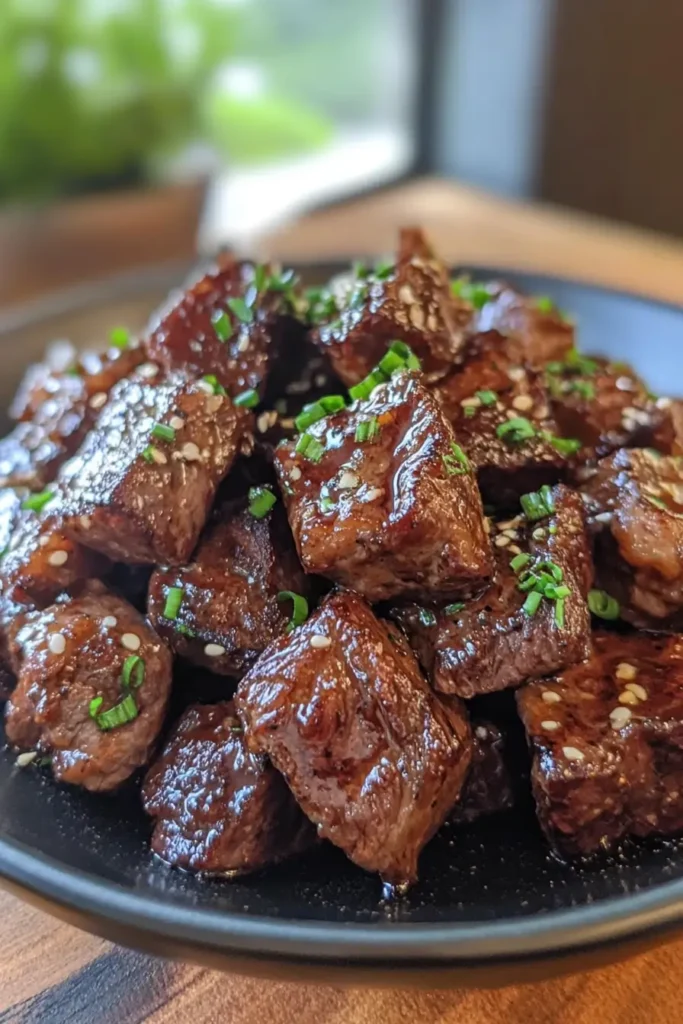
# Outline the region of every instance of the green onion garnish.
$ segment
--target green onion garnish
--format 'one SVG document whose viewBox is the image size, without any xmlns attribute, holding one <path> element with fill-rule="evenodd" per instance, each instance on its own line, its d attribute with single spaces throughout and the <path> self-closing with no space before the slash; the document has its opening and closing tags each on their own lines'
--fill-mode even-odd
<svg viewBox="0 0 683 1024">
<path fill-rule="evenodd" d="M 515 417 L 515 418 L 507 420 L 496 428 L 496 433 L 499 438 L 503 439 L 508 443 L 514 444 L 521 443 L 536 436 L 536 430 L 530 421 L 525 417 Z"/>
<path fill-rule="evenodd" d="M 533 492 L 521 496 L 520 503 L 526 518 L 531 522 L 539 520 L 550 515 L 554 512 L 555 508 L 552 490 L 548 485 L 544 485 L 539 492 Z"/>
<path fill-rule="evenodd" d="M 145 675 L 145 662 L 139 655 L 130 655 L 125 660 L 122 669 L 122 683 L 125 689 L 137 689 L 142 685 Z M 167 611 L 164 611 L 165 616 Z"/>
<path fill-rule="evenodd" d="M 324 445 L 311 435 L 307 433 L 303 433 L 299 438 L 295 447 L 295 452 L 302 455 L 309 461 L 316 463 L 320 462 L 324 453 L 325 449 Z"/>
<path fill-rule="evenodd" d="M 249 408 L 255 408 L 259 403 L 260 399 L 257 391 L 253 389 L 249 389 L 236 396 L 233 400 L 233 404 L 240 407 Z"/>
<path fill-rule="evenodd" d="M 472 282 L 466 277 L 460 277 L 451 281 L 451 290 L 453 295 L 466 301 L 476 309 L 481 310 L 485 304 L 491 300 L 492 296 L 485 285 L 481 283 Z"/>
<path fill-rule="evenodd" d="M 577 439 L 563 438 L 552 435 L 550 435 L 546 438 L 559 454 L 570 456 L 578 452 L 582 448 L 582 443 Z"/>
<path fill-rule="evenodd" d="M 239 296 L 232 297 L 227 300 L 226 304 L 233 314 L 244 324 L 249 324 L 253 322 L 254 316 L 253 309 L 247 303 L 244 298 Z"/>
<path fill-rule="evenodd" d="M 352 272 L 355 277 L 361 278 L 365 278 L 369 275 L 370 271 L 369 267 L 362 261 L 353 261 L 352 268 Z"/>
<path fill-rule="evenodd" d="M 261 292 L 266 288 L 268 277 L 267 267 L 263 264 L 257 264 L 254 268 L 254 274 L 253 281 L 258 293 Z"/>
<path fill-rule="evenodd" d="M 176 619 L 184 597 L 184 592 L 182 587 L 172 587 L 167 590 L 167 594 L 163 612 L 163 617 L 172 620 Z"/>
<path fill-rule="evenodd" d="M 539 296 L 534 299 L 535 308 L 539 311 L 543 313 L 549 314 L 553 312 L 555 308 L 553 301 L 549 296 Z"/>
<path fill-rule="evenodd" d="M 645 494 L 644 496 L 647 501 L 655 507 L 661 510 L 665 511 L 669 511 L 669 509 L 665 502 L 661 499 L 653 495 Z"/>
<path fill-rule="evenodd" d="M 571 382 L 570 385 L 570 390 L 578 395 L 585 400 L 591 400 L 595 398 L 595 387 L 592 382 L 579 379 Z"/>
<path fill-rule="evenodd" d="M 558 628 L 561 629 L 565 626 L 565 598 L 558 598 L 555 603 L 555 622 Z"/>
<path fill-rule="evenodd" d="M 399 356 L 404 362 L 408 369 L 421 370 L 421 362 L 410 347 L 405 342 L 398 340 L 393 340 L 389 347 L 389 351 Z"/>
<path fill-rule="evenodd" d="M 287 600 L 291 600 L 293 605 L 291 617 L 286 629 L 287 633 L 291 632 L 297 627 L 301 625 L 308 618 L 309 607 L 306 598 L 291 591 L 282 591 L 277 594 L 277 601 L 282 602 Z"/>
<path fill-rule="evenodd" d="M 157 450 L 154 446 L 148 445 L 141 454 L 146 461 L 151 464 L 155 462 L 155 454 Z"/>
<path fill-rule="evenodd" d="M 374 268 L 374 276 L 379 280 L 385 280 L 393 274 L 395 265 L 392 261 L 384 260 L 377 263 Z"/>
<path fill-rule="evenodd" d="M 435 625 L 437 621 L 436 616 L 430 609 L 424 608 L 420 608 L 419 611 L 418 616 L 420 624 L 426 627 L 431 627 Z"/>
<path fill-rule="evenodd" d="M 251 515 L 257 519 L 263 519 L 276 503 L 277 498 L 268 487 L 251 487 L 248 494 L 249 504 L 248 509 Z"/>
<path fill-rule="evenodd" d="M 229 318 L 224 310 L 215 310 L 211 317 L 211 321 L 217 336 L 221 342 L 226 342 L 232 334 L 232 326 Z"/>
<path fill-rule="evenodd" d="M 457 602 L 446 605 L 443 610 L 445 615 L 450 616 L 456 614 L 463 610 L 465 606 L 465 602 Z"/>
<path fill-rule="evenodd" d="M 215 375 L 210 374 L 204 376 L 203 380 L 213 388 L 214 395 L 226 395 L 226 390 Z"/>
<path fill-rule="evenodd" d="M 594 589 L 589 591 L 587 603 L 592 614 L 599 618 L 609 621 L 613 621 L 619 618 L 620 614 L 620 607 L 619 602 L 603 590 Z"/>
<path fill-rule="evenodd" d="M 354 400 L 365 400 L 369 398 L 374 390 L 377 386 L 386 382 L 386 378 L 382 371 L 376 370 L 373 371 L 360 382 L 349 389 L 349 395 Z"/>
<path fill-rule="evenodd" d="M 39 512 L 55 497 L 54 492 L 46 489 L 43 491 L 28 495 L 21 503 L 21 509 Z"/>
<path fill-rule="evenodd" d="M 355 433 L 355 440 L 360 443 L 371 442 L 375 440 L 379 435 L 381 431 L 377 417 L 373 416 L 368 420 L 364 420 L 358 423 Z"/>
<path fill-rule="evenodd" d="M 175 627 L 175 631 L 190 638 L 194 638 L 196 636 L 195 632 L 183 623 L 177 623 Z"/>
<path fill-rule="evenodd" d="M 326 416 L 345 408 L 345 402 L 342 396 L 338 395 L 323 396 L 318 401 L 305 406 L 302 411 L 295 419 L 295 424 L 298 430 L 303 431 Z"/>
<path fill-rule="evenodd" d="M 487 406 L 494 405 L 497 401 L 498 396 L 493 390 L 483 390 L 481 391 L 476 391 L 474 395 L 479 398 L 482 405 Z"/>
<path fill-rule="evenodd" d="M 127 348 L 130 342 L 130 332 L 124 327 L 119 326 L 114 328 L 110 331 L 109 338 L 110 343 L 112 346 L 122 350 Z"/>
<path fill-rule="evenodd" d="M 395 372 L 406 367 L 406 361 L 396 352 L 389 350 L 386 354 L 380 361 L 378 365 L 380 370 L 389 378 Z"/>
<path fill-rule="evenodd" d="M 460 475 L 469 473 L 471 468 L 470 463 L 463 449 L 456 442 L 451 442 L 450 446 L 451 452 L 441 457 L 448 475 Z"/>
<path fill-rule="evenodd" d="M 510 562 L 511 569 L 516 573 L 527 565 L 531 560 L 530 554 L 520 553 L 513 558 Z"/>
<path fill-rule="evenodd" d="M 342 395 L 330 395 L 328 396 L 324 396 L 318 400 L 318 404 L 323 408 L 326 414 L 332 414 L 342 410 L 346 407 L 346 403 Z"/>
<path fill-rule="evenodd" d="M 92 716 L 101 730 L 105 731 L 119 727 L 135 719 L 139 713 L 133 695 L 129 693 L 125 696 L 121 702 L 105 712 L 97 712 Z"/>
<path fill-rule="evenodd" d="M 160 440 L 171 442 L 175 441 L 175 430 L 170 426 L 159 423 L 155 423 L 151 432 L 152 436 Z"/>
<path fill-rule="evenodd" d="M 533 591 L 528 594 L 523 606 L 523 611 L 531 617 L 535 615 L 540 606 L 543 596 L 539 591 Z"/>
<path fill-rule="evenodd" d="M 103 702 L 103 696 L 98 696 L 89 701 L 89 717 L 96 718 L 98 712 Z"/>
<path fill-rule="evenodd" d="M 584 356 L 574 347 L 568 353 L 565 359 L 564 368 L 569 371 L 584 376 L 593 376 L 599 370 L 599 364 L 594 359 Z"/>
</svg>

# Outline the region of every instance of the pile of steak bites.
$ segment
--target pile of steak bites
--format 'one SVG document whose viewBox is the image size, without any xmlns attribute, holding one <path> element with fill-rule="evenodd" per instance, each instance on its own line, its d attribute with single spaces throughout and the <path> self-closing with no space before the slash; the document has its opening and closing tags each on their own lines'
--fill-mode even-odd
<svg viewBox="0 0 683 1024">
<path fill-rule="evenodd" d="M 503 283 L 452 279 L 419 230 L 403 230 L 395 260 L 355 267 L 320 289 L 304 289 L 290 271 L 227 257 L 167 303 L 139 339 L 118 327 L 105 354 L 81 353 L 67 367 L 32 366 L 13 404 L 14 429 L 0 444 L 0 671 L 7 737 L 21 766 L 49 765 L 56 780 L 104 792 L 142 778 L 142 801 L 153 822 L 151 849 L 172 866 L 219 875 L 255 871 L 330 840 L 358 865 L 397 887 L 416 881 L 420 851 L 441 826 L 513 808 L 530 775 L 510 754 L 508 729 L 524 725 L 532 760 L 530 778 L 541 828 L 560 854 L 589 854 L 624 837 L 683 830 L 683 479 L 675 401 L 655 397 L 628 366 L 578 353 L 572 322 L 545 297 L 524 296 Z"/>
</svg>

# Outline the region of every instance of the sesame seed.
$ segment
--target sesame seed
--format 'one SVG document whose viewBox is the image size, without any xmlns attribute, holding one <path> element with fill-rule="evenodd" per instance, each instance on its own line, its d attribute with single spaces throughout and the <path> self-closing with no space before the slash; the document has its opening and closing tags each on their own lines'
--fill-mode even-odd
<svg viewBox="0 0 683 1024">
<path fill-rule="evenodd" d="M 474 396 L 461 400 L 460 405 L 464 408 L 476 408 L 482 405 L 481 399 L 476 396 Z"/>
<path fill-rule="evenodd" d="M 18 767 L 21 768 L 28 766 L 37 758 L 38 752 L 34 750 L 20 753 L 17 757 L 15 762 Z"/>
<path fill-rule="evenodd" d="M 200 460 L 201 455 L 199 447 L 193 442 L 186 442 L 181 449 L 181 455 L 185 460 L 191 462 Z"/>
<path fill-rule="evenodd" d="M 150 456 L 155 464 L 163 465 L 168 463 L 168 459 L 164 452 L 153 446 L 150 446 L 149 452 Z"/>
<path fill-rule="evenodd" d="M 169 426 L 174 430 L 177 431 L 181 430 L 184 426 L 185 422 L 182 418 L 177 416 L 172 416 L 169 422 Z"/>
<path fill-rule="evenodd" d="M 615 674 L 617 679 L 630 681 L 635 679 L 637 675 L 637 668 L 631 664 L 626 662 L 622 662 L 617 666 Z"/>
<path fill-rule="evenodd" d="M 629 705 L 634 705 L 638 704 L 638 697 L 630 691 L 625 690 L 619 694 L 618 700 L 620 704 Z"/>
<path fill-rule="evenodd" d="M 47 561 L 49 565 L 56 567 L 63 566 L 68 560 L 69 555 L 67 551 L 61 550 L 57 550 L 50 554 Z"/>
<path fill-rule="evenodd" d="M 138 369 L 138 375 L 146 379 L 151 379 L 157 375 L 159 371 L 159 367 L 155 364 L 151 363 L 143 363 Z"/>
<path fill-rule="evenodd" d="M 546 535 L 546 530 L 542 527 L 538 527 L 533 530 L 532 534 L 532 538 L 537 541 L 544 539 Z"/>
<path fill-rule="evenodd" d="M 220 657 L 226 653 L 225 648 L 221 645 L 213 643 L 209 643 L 205 645 L 204 650 L 205 655 L 212 658 Z"/>
<path fill-rule="evenodd" d="M 271 410 L 273 411 L 267 411 L 260 414 L 257 420 L 257 427 L 259 432 L 263 433 L 276 424 L 278 417 L 277 411 Z"/>
<path fill-rule="evenodd" d="M 63 654 L 66 648 L 66 641 L 64 636 L 60 633 L 52 633 L 48 641 L 48 647 L 51 653 L 56 654 Z"/>
<path fill-rule="evenodd" d="M 320 388 L 325 386 L 328 382 L 327 375 L 324 373 L 320 373 L 315 376 L 314 381 L 315 386 Z"/>
<path fill-rule="evenodd" d="M 602 523 L 610 523 L 613 517 L 613 512 L 604 512 L 600 513 L 594 517 L 595 521 Z"/>
<path fill-rule="evenodd" d="M 417 299 L 414 292 L 409 284 L 404 284 L 399 290 L 399 299 L 408 305 L 412 305 L 416 303 Z"/>
<path fill-rule="evenodd" d="M 670 408 L 672 404 L 672 400 L 667 397 L 660 397 L 656 403 L 657 408 L 662 409 L 666 409 Z"/>
<path fill-rule="evenodd" d="M 577 748 L 572 746 L 564 746 L 562 749 L 564 756 L 571 761 L 580 761 L 584 760 L 585 756 L 583 752 Z"/>
<path fill-rule="evenodd" d="M 301 470 L 298 466 L 294 466 L 290 473 L 290 477 L 293 481 L 297 481 L 301 478 L 302 474 Z"/>
<path fill-rule="evenodd" d="M 632 378 L 625 376 L 621 376 L 616 379 L 615 383 L 615 387 L 619 390 L 624 391 L 634 391 L 634 383 Z"/>
<path fill-rule="evenodd" d="M 208 395 L 213 395 L 213 386 L 209 383 L 205 381 L 201 380 L 196 383 L 197 388 L 203 392 Z"/>
<path fill-rule="evenodd" d="M 342 474 L 339 480 L 338 487 L 341 489 L 351 489 L 356 488 L 360 482 L 359 476 L 351 471 L 345 470 Z"/>
<path fill-rule="evenodd" d="M 375 487 L 368 490 L 365 496 L 365 500 L 370 502 L 378 499 L 384 496 L 384 492 L 382 488 Z"/>
<path fill-rule="evenodd" d="M 224 396 L 212 394 L 208 398 L 206 404 L 206 410 L 208 414 L 213 415 L 221 408 L 225 400 Z"/>
<path fill-rule="evenodd" d="M 409 317 L 411 322 L 416 329 L 420 330 L 424 328 L 425 324 L 425 316 L 422 308 L 418 305 L 414 305 L 410 307 Z"/>
<path fill-rule="evenodd" d="M 495 546 L 500 548 L 507 547 L 511 542 L 510 538 L 502 533 L 495 538 L 494 542 Z"/>
<path fill-rule="evenodd" d="M 640 701 L 644 701 L 648 699 L 648 692 L 641 684 L 630 682 L 625 685 L 625 689 L 635 695 Z"/>
<path fill-rule="evenodd" d="M 528 411 L 533 408 L 534 402 L 532 397 L 528 395 L 519 395 L 514 398 L 512 402 L 513 408 L 519 411 Z"/>
<path fill-rule="evenodd" d="M 504 530 L 504 535 L 508 537 L 510 540 L 514 540 L 518 539 L 518 535 L 516 531 L 512 529 Z"/>
<path fill-rule="evenodd" d="M 80 525 L 85 529 L 89 529 L 92 521 L 90 517 L 85 515 L 80 517 Z"/>
<path fill-rule="evenodd" d="M 516 545 L 512 544 L 511 544 L 508 549 L 509 553 L 515 555 L 520 554 L 522 553 L 521 548 Z"/>
<path fill-rule="evenodd" d="M 488 535 L 491 531 L 491 523 L 489 519 L 485 517 L 483 521 L 484 532 Z"/>
<path fill-rule="evenodd" d="M 556 691 L 547 690 L 542 692 L 542 700 L 547 703 L 554 703 L 561 702 L 562 698 Z"/>
<path fill-rule="evenodd" d="M 201 343 L 197 340 L 192 339 L 189 343 L 190 350 L 196 353 L 200 353 L 202 351 L 202 347 Z"/>
<path fill-rule="evenodd" d="M 50 542 L 51 538 L 47 535 L 43 535 L 38 539 L 38 544 L 41 548 L 47 546 Z"/>
<path fill-rule="evenodd" d="M 510 529 L 515 529 L 521 524 L 523 516 L 518 516 L 508 521 L 501 521 L 498 525 L 498 530 L 503 531 Z"/>
<path fill-rule="evenodd" d="M 542 405 L 537 408 L 535 416 L 539 420 L 544 420 L 549 417 L 550 413 L 549 407 L 546 405 Z"/>
<path fill-rule="evenodd" d="M 238 352 L 243 353 L 247 351 L 249 347 L 249 336 L 244 336 L 246 337 L 241 338 L 236 347 Z"/>
<path fill-rule="evenodd" d="M 124 648 L 133 652 L 139 650 L 141 645 L 140 637 L 136 634 L 132 633 L 124 633 L 121 638 L 121 642 Z"/>
<path fill-rule="evenodd" d="M 111 615 L 103 617 L 102 624 L 105 628 L 112 628 L 116 627 L 118 621 L 116 617 Z"/>
<path fill-rule="evenodd" d="M 477 726 L 475 729 L 475 735 L 480 739 L 484 740 L 488 738 L 488 730 L 483 726 Z"/>
<path fill-rule="evenodd" d="M 511 367 L 508 372 L 509 379 L 515 382 L 519 382 L 523 380 L 526 375 L 526 370 L 522 367 Z"/>
<path fill-rule="evenodd" d="M 615 708 L 611 711 L 609 716 L 612 727 L 615 731 L 618 730 L 627 724 L 630 720 L 632 716 L 632 712 L 626 707 L 620 706 Z"/>
<path fill-rule="evenodd" d="M 556 721 L 550 720 L 546 720 L 541 722 L 541 728 L 546 731 L 554 731 L 560 727 L 560 723 Z"/>
<path fill-rule="evenodd" d="M 98 392 L 92 396 L 89 402 L 90 407 L 96 410 L 102 408 L 106 404 L 108 395 L 104 392 Z"/>
<path fill-rule="evenodd" d="M 310 638 L 310 647 L 317 649 L 325 649 L 330 647 L 332 642 L 329 637 L 316 634 Z"/>
</svg>

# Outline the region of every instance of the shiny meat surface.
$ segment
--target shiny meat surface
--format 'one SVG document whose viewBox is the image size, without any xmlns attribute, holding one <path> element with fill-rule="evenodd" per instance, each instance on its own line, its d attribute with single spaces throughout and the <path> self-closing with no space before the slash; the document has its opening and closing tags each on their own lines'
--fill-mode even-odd
<svg viewBox="0 0 683 1024">
<path fill-rule="evenodd" d="M 496 330 L 503 334 L 513 336 L 521 341 L 527 361 L 539 367 L 551 360 L 562 360 L 574 344 L 575 332 L 573 324 L 565 319 L 547 298 L 525 296 L 506 284 L 493 282 L 486 285 L 492 297 L 480 308 L 476 330 L 483 331 Z"/>
<path fill-rule="evenodd" d="M 442 824 L 459 795 L 471 758 L 471 732 L 464 707 L 456 700 L 445 706 L 429 689 L 410 650 L 399 635 L 390 631 L 357 595 L 341 591 L 331 596 L 314 615 L 290 634 L 275 641 L 237 688 L 236 704 L 251 746 L 267 754 L 286 780 L 302 809 L 318 828 L 319 835 L 340 846 L 355 863 L 397 885 L 415 881 L 420 850 Z"/>
<path fill-rule="evenodd" d="M 313 333 L 313 340 L 329 357 L 334 369 L 343 382 L 351 386 L 367 376 L 384 355 L 391 342 L 399 338 L 409 345 L 422 363 L 423 370 L 429 378 L 438 378 L 446 373 L 459 355 L 473 312 L 472 307 L 451 295 L 447 270 L 442 262 L 436 257 L 420 232 L 408 228 L 401 233 L 399 255 L 394 265 L 373 272 L 366 268 L 350 281 L 345 293 L 334 298 L 328 316 Z"/>
<path fill-rule="evenodd" d="M 320 574 L 352 587 L 374 602 L 394 596 L 455 596 L 472 593 L 484 585 L 492 572 L 492 560 L 484 526 L 482 506 L 473 473 L 435 399 L 414 374 L 401 371 L 387 383 L 376 388 L 371 397 L 314 424 L 307 433 L 324 448 L 318 462 L 296 451 L 295 442 L 284 442 L 276 451 L 276 467 L 298 551 L 306 571 Z M 359 431 L 372 422 L 376 437 L 365 441 L 356 440 Z"/>
<path fill-rule="evenodd" d="M 316 841 L 315 830 L 302 813 L 281 776 L 263 756 L 249 751 L 231 701 L 213 705 L 194 705 L 184 712 L 159 758 L 147 775 L 142 792 L 144 810 L 156 820 L 151 842 L 152 850 L 168 863 L 188 870 L 213 874 L 240 874 L 251 872 L 303 852 Z"/>
<path fill-rule="evenodd" d="M 595 535 L 594 555 L 599 586 L 621 602 L 621 617 L 642 628 L 683 629 L 683 462 L 680 457 L 665 457 L 650 449 L 623 449 L 598 463 L 596 472 L 582 487 L 591 529 Z"/>
<path fill-rule="evenodd" d="M 64 530 L 74 539 L 121 562 L 181 564 L 189 560 L 211 508 L 218 486 L 231 467 L 251 417 L 228 399 L 177 373 L 158 382 L 150 373 L 141 373 L 116 385 L 107 406 L 75 456 L 62 469 L 57 480 L 63 503 Z"/>
<path fill-rule="evenodd" d="M 498 523 L 494 529 L 494 546 L 497 553 L 497 567 L 493 583 L 481 597 L 469 602 L 428 608 L 411 605 L 395 608 L 392 615 L 404 629 L 437 690 L 466 698 L 518 686 L 530 678 L 538 678 L 583 660 L 590 653 L 590 620 L 586 599 L 592 576 L 589 547 L 584 524 L 582 501 L 576 493 L 561 485 L 553 489 L 554 514 L 529 524 L 523 515 Z M 556 601 L 542 596 L 534 611 L 524 609 L 531 592 L 519 590 L 530 570 L 546 571 L 550 562 L 559 571 L 557 585 L 568 588 L 559 613 Z M 517 571 L 510 565 L 511 559 L 529 557 Z"/>
<path fill-rule="evenodd" d="M 259 289 L 255 283 L 256 265 L 226 257 L 221 266 L 212 269 L 187 289 L 172 296 L 169 305 L 162 309 L 151 322 L 144 344 L 150 359 L 169 369 L 183 369 L 193 376 L 215 375 L 231 396 L 235 397 L 246 390 L 254 389 L 263 395 L 270 370 L 282 344 L 292 335 L 300 335 L 301 329 L 290 315 L 291 306 L 284 292 L 274 290 L 259 281 Z M 272 280 L 269 267 L 262 267 L 264 281 Z"/>
<path fill-rule="evenodd" d="M 284 631 L 291 617 L 291 601 L 278 602 L 278 593 L 285 590 L 306 596 L 310 587 L 299 562 L 280 499 L 277 504 L 264 518 L 257 519 L 249 512 L 246 500 L 231 502 L 219 508 L 203 536 L 192 564 L 177 568 L 161 568 L 155 571 L 150 582 L 148 611 L 151 622 L 176 653 L 219 674 L 240 677 L 274 638 Z M 164 612 L 171 588 L 181 591 L 181 603 L 175 618 L 165 617 Z"/>
<path fill-rule="evenodd" d="M 532 782 L 539 820 L 549 839 L 562 853 L 587 854 L 610 847 L 623 836 L 674 832 L 683 828 L 683 803 L 680 796 L 683 785 L 683 637 L 658 638 L 604 633 L 594 636 L 595 650 L 591 660 L 550 679 L 533 683 L 517 693 L 518 704 L 533 753 Z"/>
<path fill-rule="evenodd" d="M 518 340 L 506 338 L 494 331 L 474 336 L 468 343 L 462 364 L 434 388 L 434 393 L 476 469 L 478 481 L 485 501 L 498 507 L 508 508 L 515 505 L 521 495 L 564 478 L 567 471 L 567 458 L 557 448 L 558 425 L 552 418 L 549 399 L 540 374 L 531 369 L 525 360 L 523 345 Z"/>
<path fill-rule="evenodd" d="M 134 609 L 96 584 L 80 597 L 64 599 L 45 610 L 34 614 L 15 637 L 21 654 L 17 685 L 6 709 L 6 736 L 11 745 L 23 750 L 35 749 L 52 757 L 52 769 L 55 779 L 97 791 L 114 789 L 147 762 L 162 725 L 171 683 L 171 656 L 165 645 Z M 130 694 L 136 716 L 117 727 L 104 728 L 93 714 L 93 701 L 99 700 L 98 714 L 104 715 Z M 135 655 L 145 670 L 140 682 L 135 672 L 127 689 L 124 678 L 124 663 Z"/>
<path fill-rule="evenodd" d="M 482 720 L 472 722 L 473 747 L 470 768 L 460 797 L 448 819 L 453 823 L 465 823 L 513 808 L 515 801 L 515 790 L 513 778 L 506 756 L 505 738 L 499 727 L 490 721 Z"/>
</svg>

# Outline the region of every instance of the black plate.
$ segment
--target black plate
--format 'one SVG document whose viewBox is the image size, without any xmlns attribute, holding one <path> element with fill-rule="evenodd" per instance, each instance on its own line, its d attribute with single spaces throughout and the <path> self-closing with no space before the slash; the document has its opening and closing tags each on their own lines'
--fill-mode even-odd
<svg viewBox="0 0 683 1024">
<path fill-rule="evenodd" d="M 146 845 L 148 829 L 133 791 L 106 799 L 55 785 L 44 769 L 16 769 L 12 753 L 0 750 L 0 876 L 49 910 L 111 938 L 162 953 L 190 957 L 212 965 L 272 974 L 311 973 L 336 980 L 341 973 L 358 981 L 492 983 L 565 969 L 615 955 L 618 943 L 649 942 L 683 921 L 683 839 L 626 844 L 618 855 L 581 866 L 563 864 L 552 858 L 540 835 L 531 810 L 443 832 L 427 848 L 421 862 L 421 881 L 401 902 L 385 903 L 377 880 L 355 868 L 333 848 L 245 880 L 222 882 L 200 880 L 169 869 L 149 856 Z M 579 321 L 581 348 L 633 362 L 658 392 L 683 392 L 683 310 L 569 282 L 517 274 L 505 274 L 531 292 L 549 295 Z M 43 341 L 67 330 L 86 341 L 91 332 L 125 316 L 132 327 L 171 281 L 162 274 L 150 281 L 120 282 L 116 287 L 60 299 L 59 308 L 48 305 L 13 313 L 0 331 L 13 356 L 25 362 L 40 335 Z M 309 280 L 319 280 L 338 267 L 307 268 Z"/>
</svg>

